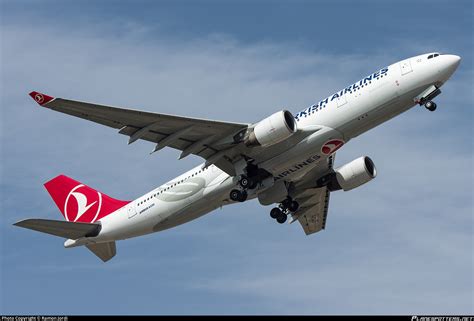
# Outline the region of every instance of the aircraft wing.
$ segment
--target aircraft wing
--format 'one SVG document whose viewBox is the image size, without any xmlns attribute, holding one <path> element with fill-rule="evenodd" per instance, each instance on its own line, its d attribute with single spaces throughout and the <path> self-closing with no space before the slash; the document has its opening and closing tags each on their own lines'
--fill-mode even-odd
<svg viewBox="0 0 474 321">
<path fill-rule="evenodd" d="M 292 198 L 298 202 L 300 206 L 296 212 L 292 213 L 292 219 L 291 223 L 292 223 L 298 220 L 307 236 L 325 229 L 330 196 L 330 190 L 326 187 L 315 187 L 316 180 L 327 173 L 332 170 L 335 154 L 333 154 L 322 163 L 305 176 L 304 180 L 297 182 L 295 188 L 292 193 L 293 194 Z"/>
<path fill-rule="evenodd" d="M 200 156 L 207 160 L 207 164 L 214 164 L 231 175 L 234 170 L 232 164 L 226 157 L 234 143 L 233 136 L 242 130 L 247 128 L 248 124 L 226 122 L 177 116 L 101 105 L 53 97 L 33 91 L 29 94 L 41 106 L 57 111 L 117 129 L 120 134 L 129 136 L 129 144 L 141 139 L 157 144 L 152 152 L 157 151 L 165 147 L 171 147 L 182 151 L 180 159 L 191 154 Z"/>
</svg>

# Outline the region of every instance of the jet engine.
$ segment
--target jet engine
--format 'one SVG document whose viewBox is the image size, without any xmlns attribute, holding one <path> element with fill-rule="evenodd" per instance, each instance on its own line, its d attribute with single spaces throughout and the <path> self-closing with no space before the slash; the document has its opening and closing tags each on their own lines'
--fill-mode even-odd
<svg viewBox="0 0 474 321">
<path fill-rule="evenodd" d="M 377 174 L 375 166 L 372 160 L 369 157 L 365 156 L 356 159 L 338 168 L 332 173 L 319 179 L 317 183 L 318 186 L 328 186 L 330 191 L 334 191 L 342 189 L 348 191 L 360 186 L 372 180 Z"/>
<path fill-rule="evenodd" d="M 278 112 L 277 112 L 257 123 L 249 132 L 245 137 L 244 141 L 247 146 L 269 146 L 280 142 L 288 138 L 298 130 L 294 116 L 288 110 L 283 110 Z"/>
</svg>

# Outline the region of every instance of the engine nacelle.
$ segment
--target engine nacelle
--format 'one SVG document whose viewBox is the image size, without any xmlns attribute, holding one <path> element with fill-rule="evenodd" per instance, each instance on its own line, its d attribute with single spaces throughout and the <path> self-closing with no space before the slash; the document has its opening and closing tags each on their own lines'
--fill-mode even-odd
<svg viewBox="0 0 474 321">
<path fill-rule="evenodd" d="M 369 157 L 365 156 L 354 160 L 350 162 L 335 170 L 337 183 L 344 191 L 348 191 L 360 186 L 368 182 L 376 177 L 377 172 L 374 163 Z"/>
<path fill-rule="evenodd" d="M 275 113 L 268 117 L 257 123 L 253 129 L 245 139 L 245 144 L 249 146 L 269 146 L 280 142 L 288 138 L 297 131 L 296 121 L 291 113 L 287 110 L 283 110 Z"/>
<path fill-rule="evenodd" d="M 317 182 L 317 186 L 327 186 L 331 192 L 342 189 L 345 191 L 349 191 L 366 183 L 376 177 L 377 172 L 373 162 L 368 156 L 363 156 L 350 162 L 337 169 L 332 173 L 320 178 Z"/>
</svg>

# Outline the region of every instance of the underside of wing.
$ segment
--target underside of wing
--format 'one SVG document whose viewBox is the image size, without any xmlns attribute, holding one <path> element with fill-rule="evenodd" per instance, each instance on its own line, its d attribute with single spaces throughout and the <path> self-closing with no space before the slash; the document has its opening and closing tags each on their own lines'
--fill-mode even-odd
<svg viewBox="0 0 474 321">
<path fill-rule="evenodd" d="M 318 232 L 325 228 L 328 211 L 330 192 L 327 187 L 321 187 L 323 188 L 308 189 L 306 194 L 302 194 L 297 200 L 301 207 L 296 212 L 292 214 L 293 221 L 298 220 L 303 228 L 303 229 L 307 235 Z"/>
<path fill-rule="evenodd" d="M 317 187 L 316 181 L 321 177 L 325 175 L 331 171 L 333 167 L 335 157 L 335 153 L 321 163 L 321 165 L 315 168 L 305 176 L 303 180 L 296 182 L 296 186 L 292 193 L 292 198 L 298 202 L 299 206 L 298 210 L 292 214 L 292 222 L 299 221 L 304 230 L 307 235 L 315 233 L 325 229 L 328 211 L 330 195 L 330 191 L 327 186 Z"/>
<path fill-rule="evenodd" d="M 247 128 L 249 124 L 227 122 L 177 116 L 108 106 L 52 97 L 34 91 L 30 95 L 39 105 L 60 112 L 87 120 L 119 130 L 119 133 L 130 137 L 129 144 L 141 139 L 155 143 L 154 152 L 166 147 L 174 148 L 182 151 L 180 157 L 181 158 L 191 154 L 197 155 L 207 160 L 211 159 L 213 163 L 221 163 L 224 156 L 232 155 L 231 151 L 234 135 Z"/>
</svg>

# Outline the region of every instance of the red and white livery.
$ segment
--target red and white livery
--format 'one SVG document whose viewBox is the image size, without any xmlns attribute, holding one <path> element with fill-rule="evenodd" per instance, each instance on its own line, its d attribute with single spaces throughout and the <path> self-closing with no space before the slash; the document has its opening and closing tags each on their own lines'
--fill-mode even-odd
<svg viewBox="0 0 474 321">
<path fill-rule="evenodd" d="M 456 70 L 460 62 L 460 56 L 445 54 L 429 53 L 403 60 L 382 68 L 295 114 L 283 109 L 256 123 L 238 123 L 183 117 L 108 106 L 54 97 L 34 91 L 29 94 L 40 106 L 114 128 L 121 134 L 129 137 L 128 144 L 142 139 L 154 144 L 152 153 L 169 146 L 180 151 L 180 159 L 192 154 L 204 158 L 204 163 L 132 201 L 118 200 L 64 175 L 60 175 L 44 184 L 65 220 L 27 219 L 14 224 L 18 226 L 66 238 L 65 247 L 85 246 L 105 262 L 116 254 L 116 241 L 160 231 L 186 223 L 222 206 L 257 198 L 262 205 L 275 204 L 269 215 L 279 223 L 298 221 L 306 234 L 316 233 L 326 227 L 330 193 L 339 190 L 348 191 L 368 182 L 377 176 L 375 166 L 370 157 L 362 156 L 338 168 L 334 167 L 335 153 L 353 138 L 417 105 L 421 105 L 433 112 L 437 106 L 432 100 L 441 93 L 440 88 Z"/>
</svg>

